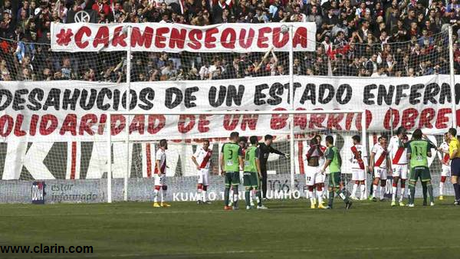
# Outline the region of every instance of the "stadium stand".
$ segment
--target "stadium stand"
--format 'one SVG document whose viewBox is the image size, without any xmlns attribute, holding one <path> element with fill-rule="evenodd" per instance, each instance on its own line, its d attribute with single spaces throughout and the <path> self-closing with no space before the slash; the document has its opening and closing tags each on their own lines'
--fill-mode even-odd
<svg viewBox="0 0 460 259">
<path fill-rule="evenodd" d="M 50 51 L 50 24 L 55 22 L 70 23 L 75 21 L 75 14 L 84 9 L 90 16 L 89 21 L 98 23 L 127 22 L 137 23 L 150 22 L 191 24 L 201 26 L 220 23 L 313 22 L 317 23 L 317 52 L 295 52 L 294 74 L 303 75 L 366 76 L 416 76 L 449 73 L 447 25 L 454 25 L 454 43 L 458 37 L 460 21 L 460 6 L 457 0 L 408 1 L 304 0 L 238 0 L 169 0 L 165 1 L 145 0 L 51 0 L 19 1 L 3 0 L 0 9 L 0 60 L 1 80 L 39 81 L 44 80 L 78 80 L 120 82 L 125 80 L 123 69 L 124 53 L 56 53 Z M 287 74 L 288 54 L 278 53 L 273 58 L 263 59 L 264 53 L 227 54 L 223 55 L 185 52 L 181 53 L 134 53 L 132 81 L 195 80 L 226 79 Z M 456 43 L 454 49 L 456 74 L 460 73 L 460 51 Z"/>
</svg>

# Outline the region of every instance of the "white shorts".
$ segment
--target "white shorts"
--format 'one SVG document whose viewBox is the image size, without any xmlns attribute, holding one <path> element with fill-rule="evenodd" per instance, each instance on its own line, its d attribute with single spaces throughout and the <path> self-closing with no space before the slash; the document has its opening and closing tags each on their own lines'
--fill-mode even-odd
<svg viewBox="0 0 460 259">
<path fill-rule="evenodd" d="M 442 169 L 441 176 L 446 177 L 450 177 L 451 175 L 451 170 L 450 166 L 448 166 L 442 165 Z"/>
<path fill-rule="evenodd" d="M 165 174 L 154 174 L 154 185 L 157 186 L 161 186 L 165 185 L 165 181 L 166 177 Z"/>
<path fill-rule="evenodd" d="M 398 165 L 392 165 L 392 170 L 393 168 L 392 175 L 394 177 L 398 177 L 404 180 L 407 180 L 408 178 L 408 166 L 406 165 L 400 165 L 396 164 Z"/>
<path fill-rule="evenodd" d="M 306 183 L 307 186 L 312 186 L 316 184 L 323 183 L 324 183 L 324 178 L 325 178 L 323 174 L 321 174 L 321 167 L 313 167 L 307 166 L 305 171 Z"/>
<path fill-rule="evenodd" d="M 199 174 L 198 184 L 203 184 L 201 185 L 208 186 L 209 184 L 209 179 L 208 181 L 209 175 L 209 169 L 200 169 Z"/>
<path fill-rule="evenodd" d="M 364 181 L 365 179 L 365 171 L 364 169 L 352 168 L 352 181 Z"/>
<path fill-rule="evenodd" d="M 374 167 L 374 177 L 376 178 L 380 178 L 382 180 L 387 180 L 387 169 L 385 168 L 378 167 Z"/>
</svg>

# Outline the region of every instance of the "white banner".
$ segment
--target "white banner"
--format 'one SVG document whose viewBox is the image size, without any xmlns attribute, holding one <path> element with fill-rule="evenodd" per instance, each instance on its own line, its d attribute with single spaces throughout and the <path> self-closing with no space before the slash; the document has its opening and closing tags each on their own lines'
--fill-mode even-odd
<svg viewBox="0 0 460 259">
<path fill-rule="evenodd" d="M 215 81 L 162 82 L 144 82 L 132 83 L 131 98 L 132 111 L 142 113 L 159 113 L 155 115 L 143 115 L 131 116 L 129 123 L 132 139 L 153 139 L 214 138 L 227 137 L 231 131 L 239 131 L 244 135 L 259 135 L 288 133 L 289 127 L 287 115 L 201 116 L 172 116 L 162 116 L 161 112 L 174 111 L 178 112 L 239 110 L 255 111 L 289 110 L 289 78 L 285 76 Z M 53 81 L 51 82 L 1 82 L 0 87 L 0 137 L 3 142 L 17 141 L 32 142 L 78 141 L 90 141 L 101 140 L 106 133 L 105 126 L 108 111 L 125 111 L 127 84 L 101 83 L 74 81 Z M 301 76 L 295 78 L 295 109 L 314 110 L 349 110 L 354 109 L 367 110 L 367 126 L 369 131 L 385 131 L 402 125 L 410 131 L 420 127 L 428 134 L 444 133 L 451 125 L 452 118 L 451 107 L 451 94 L 448 76 L 439 75 L 413 78 L 336 78 Z M 329 129 L 333 131 L 346 131 L 361 129 L 361 116 L 354 114 L 337 114 L 331 113 L 323 115 L 295 115 L 295 133 L 301 133 Z M 126 121 L 124 116 L 118 115 L 112 117 L 113 128 L 112 135 L 120 137 L 124 134 Z"/>
<path fill-rule="evenodd" d="M 75 23 L 69 24 L 51 23 L 51 46 L 53 51 L 78 52 L 109 51 L 126 51 L 131 41 L 132 51 L 169 52 L 180 52 L 184 51 L 195 52 L 266 52 L 272 48 L 276 51 L 289 51 L 289 33 L 288 26 L 292 25 L 294 34 L 292 40 L 294 51 L 315 51 L 316 41 L 316 23 L 290 23 L 286 24 L 280 23 L 256 24 L 221 24 L 206 26 L 192 26 L 179 24 L 161 23 L 143 23 L 109 24 Z M 131 40 L 127 38 L 127 27 L 132 27 L 132 33 Z"/>
</svg>

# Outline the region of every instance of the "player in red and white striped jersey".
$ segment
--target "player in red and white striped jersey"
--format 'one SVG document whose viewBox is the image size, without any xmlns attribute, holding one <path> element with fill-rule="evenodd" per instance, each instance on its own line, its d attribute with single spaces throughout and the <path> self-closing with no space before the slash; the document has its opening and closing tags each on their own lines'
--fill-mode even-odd
<svg viewBox="0 0 460 259">
<path fill-rule="evenodd" d="M 370 156 L 370 165 L 369 169 L 374 175 L 373 189 L 373 193 L 370 199 L 376 201 L 378 185 L 380 181 L 380 200 L 384 199 L 385 190 L 387 177 L 387 170 L 391 168 L 390 160 L 388 159 L 387 144 L 387 137 L 382 135 L 378 138 L 378 143 L 373 146 Z"/>
<path fill-rule="evenodd" d="M 366 198 L 365 177 L 366 170 L 367 164 L 367 158 L 362 155 L 363 148 L 361 144 L 361 138 L 358 134 L 352 137 L 353 141 L 353 146 L 351 147 L 351 151 L 353 155 L 351 159 L 352 167 L 352 181 L 354 181 L 353 189 L 350 198 L 357 199 L 356 194 L 358 187 L 360 187 L 360 200 L 364 200 Z"/>
<path fill-rule="evenodd" d="M 308 197 L 310 197 L 311 207 L 312 209 L 316 209 L 316 203 L 320 209 L 324 209 L 325 207 L 323 203 L 324 175 L 320 171 L 325 162 L 325 158 L 324 155 L 327 148 L 321 145 L 321 137 L 318 135 L 311 139 L 309 144 L 308 149 L 306 156 L 307 165 L 305 173 L 306 180 L 306 184 L 308 188 Z M 316 194 L 313 193 L 316 189 Z"/>
<path fill-rule="evenodd" d="M 154 179 L 154 202 L 153 207 L 170 207 L 170 205 L 164 202 L 164 197 L 165 199 L 167 187 L 165 182 L 166 178 L 166 167 L 167 169 L 166 160 L 166 151 L 168 147 L 167 139 L 162 139 L 159 144 L 159 148 L 156 153 L 156 157 Z M 158 203 L 158 196 L 160 196 L 160 203 Z"/>
<path fill-rule="evenodd" d="M 213 150 L 209 149 L 210 144 L 209 140 L 204 140 L 202 146 L 198 147 L 192 158 L 193 163 L 195 164 L 199 174 L 198 185 L 197 187 L 198 191 L 198 204 L 204 203 L 209 204 L 206 193 L 209 185 L 209 175 L 211 164 L 212 151 Z"/>
<path fill-rule="evenodd" d="M 396 135 L 391 138 L 389 143 L 388 150 L 391 159 L 392 167 L 393 184 L 392 187 L 392 199 L 391 206 L 396 206 L 396 200 L 397 187 L 399 179 L 401 180 L 400 187 L 401 185 L 401 192 L 399 200 L 399 206 L 405 206 L 403 200 L 405 192 L 405 183 L 407 179 L 408 175 L 408 168 L 407 149 L 406 144 L 408 140 L 406 133 L 406 129 L 401 126 L 396 130 Z"/>
<path fill-rule="evenodd" d="M 442 164 L 442 168 L 440 184 L 440 188 L 439 192 L 440 194 L 439 199 L 442 200 L 445 198 L 443 197 L 444 191 L 444 184 L 448 176 L 450 176 L 451 166 L 451 161 L 449 155 L 449 141 L 447 133 L 445 133 L 444 136 L 444 141 L 440 146 L 438 149 L 440 157 Z"/>
</svg>

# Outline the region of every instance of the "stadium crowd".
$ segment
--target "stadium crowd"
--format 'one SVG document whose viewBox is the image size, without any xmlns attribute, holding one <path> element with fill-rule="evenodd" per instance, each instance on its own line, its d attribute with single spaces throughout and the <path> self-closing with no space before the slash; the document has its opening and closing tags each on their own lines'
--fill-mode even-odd
<svg viewBox="0 0 460 259">
<path fill-rule="evenodd" d="M 394 76 L 416 76 L 449 73 L 449 61 L 447 27 L 453 25 L 455 43 L 460 26 L 460 3 L 456 0 L 265 0 L 73 0 L 0 0 L 0 72 L 2 81 L 19 80 L 78 80 L 119 82 L 125 80 L 126 62 L 125 53 L 58 53 L 50 51 L 50 24 L 56 22 L 71 23 L 77 11 L 84 10 L 90 13 L 92 21 L 97 23 L 150 22 L 189 24 L 199 26 L 222 23 L 316 22 L 317 28 L 317 52 L 295 52 L 294 75 L 321 75 L 373 77 Z M 235 53 L 209 54 L 184 52 L 179 54 L 167 53 L 137 53 L 133 54 L 132 81 L 184 80 L 207 80 L 288 74 L 288 53 Z M 460 74 L 460 51 L 454 43 L 455 70 Z"/>
</svg>

